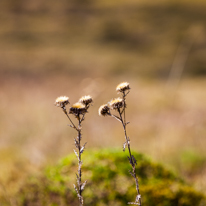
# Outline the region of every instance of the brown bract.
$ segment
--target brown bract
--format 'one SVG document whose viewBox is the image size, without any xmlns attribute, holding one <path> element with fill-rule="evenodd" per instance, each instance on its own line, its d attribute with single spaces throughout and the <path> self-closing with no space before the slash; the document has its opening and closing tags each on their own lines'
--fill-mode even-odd
<svg viewBox="0 0 206 206">
<path fill-rule="evenodd" d="M 82 103 L 87 106 L 88 105 L 92 102 L 93 102 L 93 100 L 91 96 L 89 95 L 85 96 L 84 96 L 79 99 L 79 102 Z"/>
<path fill-rule="evenodd" d="M 99 111 L 99 115 L 102 116 L 106 116 L 110 114 L 109 109 L 110 111 L 110 109 L 107 104 L 103 104 L 105 105 L 100 106 Z"/>
<path fill-rule="evenodd" d="M 124 105 L 124 100 L 122 98 L 118 97 L 119 98 L 116 98 L 110 101 L 109 104 L 112 110 L 113 109 L 119 109 L 123 107 Z"/>
<path fill-rule="evenodd" d="M 72 114 L 76 115 L 83 114 L 87 112 L 87 109 L 83 103 L 78 102 L 74 104 L 73 103 L 72 107 L 70 107 L 69 113 Z"/>
<path fill-rule="evenodd" d="M 119 92 L 123 92 L 130 89 L 129 84 L 128 82 L 124 82 L 120 83 L 116 88 L 116 91 Z"/>
</svg>

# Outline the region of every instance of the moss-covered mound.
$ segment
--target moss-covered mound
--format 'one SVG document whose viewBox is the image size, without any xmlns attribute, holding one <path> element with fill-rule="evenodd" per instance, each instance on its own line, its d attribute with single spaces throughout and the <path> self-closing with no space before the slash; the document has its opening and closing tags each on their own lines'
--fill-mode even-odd
<svg viewBox="0 0 206 206">
<path fill-rule="evenodd" d="M 135 185 L 133 179 L 129 173 L 130 166 L 127 158 L 127 154 L 120 150 L 110 149 L 105 150 L 91 151 L 86 151 L 83 155 L 83 181 L 88 180 L 88 182 L 83 193 L 85 205 L 98 206 L 110 205 L 113 206 L 120 206 L 127 205 L 128 202 L 134 201 L 136 194 Z M 205 205 L 205 197 L 200 193 L 196 191 L 185 183 L 179 178 L 159 164 L 154 163 L 144 156 L 138 153 L 133 153 L 137 160 L 137 173 L 139 180 L 143 206 L 201 206 Z M 72 154 L 62 159 L 56 166 L 49 167 L 41 177 L 31 178 L 26 185 L 24 185 L 17 196 L 17 205 L 22 206 L 59 206 L 78 205 L 78 201 L 73 186 L 76 180 L 75 174 L 77 170 L 77 161 L 74 154 Z"/>
</svg>

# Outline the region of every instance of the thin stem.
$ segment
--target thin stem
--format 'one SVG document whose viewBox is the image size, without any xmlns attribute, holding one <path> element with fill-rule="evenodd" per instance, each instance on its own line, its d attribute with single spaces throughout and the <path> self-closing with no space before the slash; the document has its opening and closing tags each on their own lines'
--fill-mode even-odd
<svg viewBox="0 0 206 206">
<path fill-rule="evenodd" d="M 79 188 L 79 192 L 80 198 L 79 196 L 80 206 L 84 205 L 83 204 L 82 190 L 81 188 L 82 184 L 81 179 L 82 173 L 81 168 L 82 164 L 81 157 L 81 143 L 80 145 L 81 139 L 81 122 L 84 117 L 83 116 L 81 120 L 79 116 L 78 117 L 79 122 L 78 127 L 78 143 L 79 141 L 78 150 L 78 154 L 79 156 L 78 161 L 79 159 L 78 166 L 79 164 L 78 173 L 78 178 L 79 176 L 78 180 L 79 184 L 78 183 Z"/>
<path fill-rule="evenodd" d="M 78 160 L 78 171 L 76 174 L 76 184 L 73 184 L 75 190 L 78 198 L 79 200 L 79 206 L 83 206 L 83 198 L 82 194 L 84 190 L 87 180 L 84 182 L 82 182 L 82 158 L 81 156 L 85 148 L 86 143 L 83 145 L 81 145 L 82 133 L 82 129 L 81 124 L 83 120 L 84 122 L 86 112 L 89 107 L 89 103 L 93 102 L 90 96 L 86 96 L 82 98 L 87 100 L 84 101 L 88 102 L 90 102 L 85 105 L 85 108 L 81 107 L 83 108 L 74 107 L 76 106 L 70 108 L 69 112 L 67 112 L 66 108 L 66 104 L 70 103 L 68 101 L 68 100 L 64 102 L 57 102 L 57 99 L 56 102 L 56 106 L 60 106 L 65 114 L 69 120 L 71 124 L 69 126 L 76 130 L 77 132 L 77 137 L 74 138 L 74 141 L 76 149 L 74 149 L 74 152 Z M 77 124 L 75 125 L 71 119 L 69 115 L 69 114 L 73 114 L 78 121 L 78 126 Z"/>
<path fill-rule="evenodd" d="M 126 107 L 126 102 L 125 98 L 128 93 L 126 95 L 124 91 L 123 94 L 124 106 L 122 111 L 120 111 L 119 107 L 118 110 L 119 116 L 118 120 L 121 121 L 124 131 L 125 136 L 126 144 L 128 148 L 129 154 L 129 160 L 132 167 L 132 171 L 131 175 L 134 177 L 136 186 L 136 190 L 138 195 L 135 202 L 136 204 L 139 200 L 139 205 L 141 206 L 141 198 L 139 189 L 139 185 L 138 178 L 136 174 L 136 166 L 135 168 L 136 161 L 134 157 L 131 152 L 130 145 L 130 141 L 128 135 L 127 137 L 126 124 L 127 126 L 126 119 L 125 109 Z M 122 118 L 122 114 L 123 112 L 123 116 Z"/>
<path fill-rule="evenodd" d="M 122 122 L 120 118 L 115 115 L 111 114 L 109 115 L 113 117 L 116 119 L 121 122 Z"/>
<path fill-rule="evenodd" d="M 123 95 L 124 105 L 123 109 L 124 113 L 124 123 L 126 123 L 126 118 L 125 112 L 126 106 L 126 96 L 124 91 L 123 90 Z M 126 124 L 125 125 L 125 131 L 126 129 Z M 127 94 L 128 94 L 128 93 L 127 92 Z"/>
<path fill-rule="evenodd" d="M 71 124 L 72 128 L 73 128 L 77 130 L 78 131 L 77 127 L 75 126 L 68 114 L 65 107 L 62 107 L 64 113 L 65 113 L 72 125 Z"/>
<path fill-rule="evenodd" d="M 127 144 L 130 157 L 132 160 L 131 156 L 132 157 L 130 146 L 129 138 L 128 138 L 126 130 L 126 125 L 122 117 L 122 115 L 120 111 L 120 109 L 118 109 L 119 114 L 120 116 L 120 120 L 123 126 L 125 137 Z M 132 166 L 133 164 L 133 159 L 132 161 Z"/>
<path fill-rule="evenodd" d="M 84 113 L 80 121 L 80 125 L 81 123 L 85 118 L 85 113 Z"/>
<path fill-rule="evenodd" d="M 78 121 L 78 129 L 72 121 L 67 112 L 65 107 L 61 107 L 68 118 L 72 125 L 69 125 L 73 128 L 78 132 L 77 139 L 77 141 L 75 138 L 75 146 L 76 146 L 78 150 L 78 155 L 75 151 L 76 156 L 77 154 L 78 162 L 78 175 L 76 175 L 77 177 L 77 183 L 78 189 L 74 184 L 74 187 L 77 193 L 77 195 L 79 199 L 79 206 L 83 206 L 83 202 L 82 191 L 83 191 L 82 186 L 82 171 L 81 169 L 82 165 L 81 156 L 82 152 L 81 150 L 82 148 L 80 142 L 81 144 L 81 123 L 84 119 L 84 114 L 81 119 L 79 113 L 77 117 Z"/>
</svg>

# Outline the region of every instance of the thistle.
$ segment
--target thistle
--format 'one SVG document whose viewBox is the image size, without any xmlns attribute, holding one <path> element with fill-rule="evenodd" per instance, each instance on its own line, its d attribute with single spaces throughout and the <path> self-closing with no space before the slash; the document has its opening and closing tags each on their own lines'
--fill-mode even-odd
<svg viewBox="0 0 206 206">
<path fill-rule="evenodd" d="M 93 102 L 92 98 L 89 94 L 88 96 L 84 96 L 79 99 L 79 102 L 82 103 L 87 106 L 91 103 Z"/>
<path fill-rule="evenodd" d="M 61 96 L 57 98 L 54 104 L 56 104 L 54 105 L 62 108 L 64 108 L 68 103 L 69 105 L 69 98 L 65 96 Z"/>
<path fill-rule="evenodd" d="M 79 102 L 78 102 L 74 104 L 70 107 L 69 112 L 67 112 L 66 105 L 69 104 L 69 98 L 65 96 L 62 96 L 57 98 L 54 104 L 58 107 L 61 107 L 64 113 L 65 113 L 71 124 L 69 126 L 76 130 L 77 134 L 77 138 L 74 138 L 75 148 L 76 146 L 77 152 L 74 148 L 74 152 L 78 160 L 78 173 L 76 173 L 77 184 L 74 184 L 74 188 L 77 194 L 79 201 L 79 205 L 82 206 L 84 202 L 83 198 L 82 193 L 83 192 L 87 182 L 88 181 L 82 182 L 82 158 L 81 156 L 84 151 L 86 143 L 82 146 L 81 144 L 82 134 L 82 123 L 85 119 L 85 114 L 87 113 L 90 106 L 93 101 L 91 96 L 85 96 L 81 98 L 80 98 Z M 75 125 L 69 115 L 74 115 L 78 122 L 78 125 Z"/>
<path fill-rule="evenodd" d="M 102 105 L 99 109 L 99 114 L 100 116 L 104 116 L 111 115 L 110 113 L 110 109 L 108 105 L 106 104 Z"/>
<path fill-rule="evenodd" d="M 111 100 L 111 101 L 106 104 L 102 105 L 99 109 L 99 115 L 102 116 L 110 116 L 121 122 L 123 127 L 125 139 L 125 141 L 123 145 L 123 150 L 124 152 L 127 147 L 129 154 L 128 159 L 130 164 L 132 168 L 131 172 L 130 170 L 129 172 L 134 179 L 135 180 L 136 188 L 137 193 L 136 198 L 134 202 L 129 202 L 128 204 L 140 205 L 141 206 L 141 196 L 139 190 L 139 183 L 138 178 L 136 174 L 136 160 L 134 156 L 132 154 L 130 146 L 130 140 L 127 134 L 127 132 L 126 127 L 129 122 L 126 121 L 126 111 L 125 113 L 126 107 L 126 97 L 130 91 L 130 87 L 128 82 L 122 82 L 124 83 L 120 83 L 116 88 L 116 91 L 121 94 L 121 97 L 116 98 Z M 111 113 L 111 110 L 118 114 L 117 115 Z"/>
</svg>

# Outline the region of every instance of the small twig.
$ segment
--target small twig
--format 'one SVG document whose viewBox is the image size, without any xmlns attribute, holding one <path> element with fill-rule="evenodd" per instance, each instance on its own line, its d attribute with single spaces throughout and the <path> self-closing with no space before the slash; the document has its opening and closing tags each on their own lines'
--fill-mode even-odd
<svg viewBox="0 0 206 206">
<path fill-rule="evenodd" d="M 118 116 L 112 114 L 110 115 L 119 121 L 122 122 L 120 118 Z"/>
<path fill-rule="evenodd" d="M 64 113 L 65 113 L 72 125 L 68 125 L 71 127 L 77 130 L 78 131 L 77 127 L 75 126 L 68 114 L 65 107 L 62 107 Z"/>
</svg>

